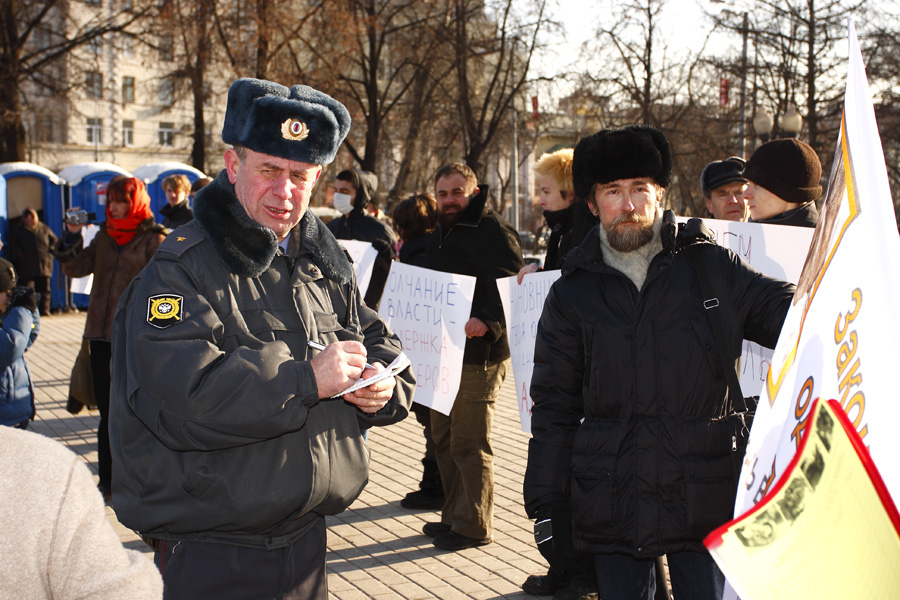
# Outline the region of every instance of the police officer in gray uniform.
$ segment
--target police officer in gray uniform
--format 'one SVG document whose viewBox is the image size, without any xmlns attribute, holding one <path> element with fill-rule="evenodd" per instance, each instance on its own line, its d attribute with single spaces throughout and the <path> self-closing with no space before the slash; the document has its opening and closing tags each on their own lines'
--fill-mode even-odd
<svg viewBox="0 0 900 600">
<path fill-rule="evenodd" d="M 194 197 L 195 219 L 170 236 L 129 287 L 118 306 L 113 338 L 111 422 L 114 474 L 113 502 L 119 521 L 142 534 L 154 546 L 156 563 L 163 575 L 167 598 L 327 598 L 325 516 L 341 512 L 356 499 L 368 480 L 368 453 L 360 432 L 371 426 L 388 425 L 406 418 L 416 380 L 409 369 L 354 392 L 340 395 L 356 379 L 373 377 L 402 352 L 399 342 L 374 311 L 362 304 L 350 261 L 324 224 L 307 209 L 312 188 L 348 133 L 351 119 L 343 104 L 307 86 L 286 87 L 266 81 L 240 78 L 230 88 L 223 132 L 226 170 Z M 311 349 L 309 342 L 323 344 L 324 350 Z"/>
</svg>

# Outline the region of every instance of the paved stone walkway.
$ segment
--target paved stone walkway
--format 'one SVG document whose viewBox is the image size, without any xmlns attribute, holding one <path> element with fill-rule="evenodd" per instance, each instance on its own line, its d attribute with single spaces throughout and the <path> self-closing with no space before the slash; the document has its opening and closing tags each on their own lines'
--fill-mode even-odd
<svg viewBox="0 0 900 600">
<path fill-rule="evenodd" d="M 451 552 L 436 549 L 420 531 L 425 522 L 439 519 L 437 512 L 409 512 L 399 507 L 399 500 L 419 482 L 424 444 L 420 427 L 412 416 L 398 425 L 374 429 L 370 435 L 371 466 L 370 481 L 360 498 L 343 514 L 328 518 L 328 565 L 330 597 L 338 600 L 456 598 L 493 599 L 534 598 L 518 588 L 529 574 L 545 572 L 546 566 L 534 545 L 531 524 L 523 511 L 521 487 L 525 468 L 528 436 L 520 431 L 511 375 L 501 393 L 493 430 L 495 458 L 495 542 L 482 548 Z M 43 317 L 40 337 L 26 356 L 34 376 L 38 409 L 32 430 L 57 439 L 81 456 L 96 474 L 96 427 L 100 416 L 96 411 L 85 411 L 73 416 L 65 410 L 70 372 L 79 348 L 84 324 L 84 312 Z M 134 533 L 117 522 L 113 510 L 106 509 L 125 546 L 152 554 Z"/>
</svg>

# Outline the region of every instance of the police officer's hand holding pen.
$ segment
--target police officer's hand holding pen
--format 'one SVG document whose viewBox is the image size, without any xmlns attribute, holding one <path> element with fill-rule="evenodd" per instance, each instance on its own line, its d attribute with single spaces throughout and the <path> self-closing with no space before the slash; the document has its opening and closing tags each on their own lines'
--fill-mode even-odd
<svg viewBox="0 0 900 600">
<path fill-rule="evenodd" d="M 362 343 L 354 341 L 337 341 L 326 346 L 311 340 L 307 344 L 320 352 L 310 360 L 317 385 L 320 399 L 328 399 L 344 390 L 361 377 L 371 377 L 385 368 L 379 364 L 370 364 L 366 362 L 367 351 Z M 394 377 L 389 377 L 372 385 L 344 395 L 343 399 L 353 404 L 365 413 L 375 413 L 387 404 L 393 394 L 395 383 Z"/>
</svg>

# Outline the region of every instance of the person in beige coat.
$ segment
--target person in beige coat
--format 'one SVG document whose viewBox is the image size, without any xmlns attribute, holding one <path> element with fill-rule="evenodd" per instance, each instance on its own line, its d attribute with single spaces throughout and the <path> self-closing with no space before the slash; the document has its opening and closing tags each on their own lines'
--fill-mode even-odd
<svg viewBox="0 0 900 600">
<path fill-rule="evenodd" d="M 162 598 L 162 579 L 153 563 L 139 552 L 124 548 L 106 515 L 101 495 L 96 488 L 91 474 L 81 459 L 56 441 L 38 434 L 0 425 L 0 524 L 0 560 L 4 568 L 0 581 L 0 598 L 54 599 L 59 600 L 89 598 L 93 600 L 117 599 L 145 600 Z"/>
</svg>

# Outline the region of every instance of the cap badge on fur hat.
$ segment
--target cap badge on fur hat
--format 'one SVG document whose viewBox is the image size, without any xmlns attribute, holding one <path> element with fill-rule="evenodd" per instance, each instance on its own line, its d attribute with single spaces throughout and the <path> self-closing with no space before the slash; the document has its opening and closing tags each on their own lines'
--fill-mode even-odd
<svg viewBox="0 0 900 600">
<path fill-rule="evenodd" d="M 242 77 L 234 82 L 229 89 L 222 138 L 225 143 L 246 148 L 260 153 L 295 161 L 323 165 L 331 163 L 349 131 L 351 123 L 350 115 L 344 105 L 326 94 L 307 86 L 297 85 L 290 88 L 268 81 Z"/>
<path fill-rule="evenodd" d="M 283 138 L 289 140 L 295 140 L 300 141 L 306 138 L 309 134 L 309 129 L 300 119 L 290 118 L 285 121 L 282 125 L 281 130 Z"/>
</svg>

